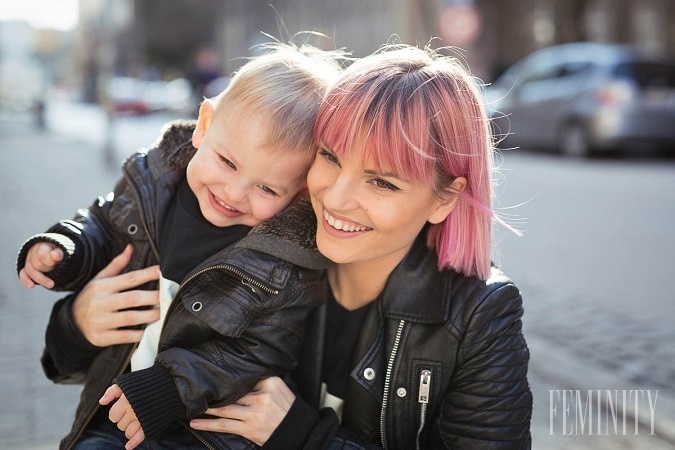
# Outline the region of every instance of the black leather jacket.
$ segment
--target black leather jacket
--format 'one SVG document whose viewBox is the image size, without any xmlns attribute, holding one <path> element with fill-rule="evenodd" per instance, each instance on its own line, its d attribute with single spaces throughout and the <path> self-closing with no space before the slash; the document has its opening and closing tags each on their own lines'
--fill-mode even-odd
<svg viewBox="0 0 675 450">
<path fill-rule="evenodd" d="M 175 419 L 185 420 L 200 414 L 209 406 L 231 403 L 248 392 L 260 378 L 287 373 L 295 367 L 303 340 L 307 315 L 325 298 L 322 270 L 328 262 L 316 250 L 314 239 L 316 220 L 307 200 L 301 200 L 271 220 L 254 229 L 242 240 L 211 257 L 192 272 L 181 285 L 165 318 L 156 361 L 151 368 L 124 374 L 135 346 L 125 345 L 97 348 L 88 343 L 74 324 L 71 310 L 74 294 L 54 305 L 47 331 L 43 366 L 48 377 L 58 383 L 85 383 L 72 431 L 61 443 L 61 448 L 71 448 L 99 407 L 98 400 L 111 384 L 118 381 L 149 437 L 153 427 L 165 427 Z M 21 252 L 18 265 L 22 268 L 26 250 L 36 241 L 48 240 L 62 246 L 67 257 L 52 274 L 58 289 L 77 291 L 131 241 L 135 250 L 128 271 L 157 264 L 157 227 L 194 151 L 190 142 L 192 124 L 174 125 L 166 130 L 156 149 L 134 155 L 124 163 L 125 177 L 116 186 L 114 196 L 96 201 L 89 210 L 80 210 L 74 219 L 60 222 L 46 233 L 29 239 Z M 193 431 L 209 448 L 254 448 L 247 440 L 220 433 L 206 433 Z M 160 395 L 149 398 L 145 383 L 150 383 Z"/>
<path fill-rule="evenodd" d="M 487 281 L 461 275 L 452 270 L 438 271 L 436 255 L 426 247 L 423 232 L 407 256 L 391 274 L 376 308 L 371 308 L 356 348 L 357 356 L 346 393 L 341 428 L 330 424 L 338 419 L 325 411 L 307 436 L 299 436 L 297 448 L 364 449 L 382 448 L 395 449 L 521 449 L 530 447 L 530 422 L 532 407 L 532 395 L 526 378 L 529 351 L 521 331 L 522 302 L 519 290 L 495 267 Z M 323 305 L 314 311 L 301 361 L 295 377 L 302 398 L 316 410 L 319 402 L 325 309 Z M 280 425 L 293 428 L 290 419 Z"/>
</svg>

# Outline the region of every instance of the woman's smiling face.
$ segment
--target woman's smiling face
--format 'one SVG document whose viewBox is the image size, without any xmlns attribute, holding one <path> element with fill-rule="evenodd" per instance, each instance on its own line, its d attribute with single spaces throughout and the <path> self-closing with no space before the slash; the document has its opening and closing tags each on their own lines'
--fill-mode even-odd
<svg viewBox="0 0 675 450">
<path fill-rule="evenodd" d="M 365 159 L 361 151 L 353 151 L 340 157 L 327 148 L 320 148 L 308 175 L 308 186 L 318 225 L 316 240 L 320 252 L 336 263 L 374 262 L 394 266 L 403 259 L 426 222 L 437 223 L 445 219 L 450 210 L 436 195 L 429 185 L 410 181 L 386 169 L 377 170 L 371 158 Z"/>
</svg>

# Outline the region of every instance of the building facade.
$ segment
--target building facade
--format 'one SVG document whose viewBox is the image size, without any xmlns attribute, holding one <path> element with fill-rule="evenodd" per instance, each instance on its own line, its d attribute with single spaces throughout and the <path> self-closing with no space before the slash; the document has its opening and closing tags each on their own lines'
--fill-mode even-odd
<svg viewBox="0 0 675 450">
<path fill-rule="evenodd" d="M 385 42 L 400 42 L 423 45 L 439 35 L 446 38 L 430 41 L 433 46 L 455 46 L 463 48 L 462 56 L 479 78 L 489 81 L 515 61 L 539 48 L 574 41 L 586 41 L 630 43 L 650 51 L 675 54 L 675 2 L 668 0 L 339 0 L 89 0 L 81 0 L 80 66 L 82 71 L 101 70 L 141 77 L 151 72 L 163 77 L 173 77 L 188 69 L 198 49 L 208 45 L 219 53 L 222 73 L 229 74 L 245 62 L 241 57 L 250 55 L 252 46 L 274 37 L 284 41 L 300 31 L 312 31 L 325 34 L 327 39 L 311 39 L 313 44 L 331 48 L 347 48 L 355 57 L 369 54 Z"/>
</svg>

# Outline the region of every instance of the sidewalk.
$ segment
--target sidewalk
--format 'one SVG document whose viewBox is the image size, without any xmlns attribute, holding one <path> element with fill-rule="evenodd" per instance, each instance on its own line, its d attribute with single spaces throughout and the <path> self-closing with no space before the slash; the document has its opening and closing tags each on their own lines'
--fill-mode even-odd
<svg viewBox="0 0 675 450">
<path fill-rule="evenodd" d="M 644 449 L 655 450 L 675 449 L 675 348 L 675 327 L 655 328 L 615 311 L 600 311 L 594 306 L 591 298 L 580 301 L 559 296 L 526 283 L 521 287 L 525 304 L 524 330 L 531 353 L 529 378 L 535 398 L 532 426 L 533 448 L 547 450 L 580 449 Z M 561 419 L 564 413 L 558 395 L 561 390 L 580 391 L 582 402 L 591 390 L 593 427 L 589 427 L 587 418 L 583 434 L 576 404 L 571 404 L 566 429 L 572 435 L 563 435 Z M 614 432 L 613 417 L 605 402 L 601 405 L 594 403 L 598 397 L 606 398 L 608 390 L 613 394 L 617 389 L 619 401 L 624 391 L 644 390 L 644 400 L 636 403 L 633 396 L 625 405 L 620 401 L 615 405 L 619 432 Z M 650 435 L 652 418 L 647 399 L 647 390 L 656 398 L 653 417 L 654 435 Z M 624 405 L 626 410 L 626 424 L 622 423 Z M 600 425 L 602 434 L 598 435 L 597 426 Z M 550 410 L 557 406 L 555 413 Z"/>
<path fill-rule="evenodd" d="M 0 115 L 0 147 L 4 151 L 5 162 L 0 170 L 0 208 L 3 212 L 0 269 L 0 366 L 0 449 L 53 449 L 70 426 L 79 393 L 77 386 L 55 386 L 46 380 L 39 365 L 45 327 L 52 304 L 60 295 L 38 290 L 27 292 L 18 283 L 13 265 L 18 247 L 28 235 L 41 230 L 58 218 L 88 204 L 95 196 L 109 190 L 118 176 L 120 168 L 105 166 L 102 147 L 105 133 L 96 108 L 87 109 L 63 104 L 52 110 L 51 129 L 44 132 L 36 131 L 27 119 Z M 547 450 L 578 449 L 675 449 L 675 327 L 657 328 L 616 311 L 597 310 L 591 299 L 575 299 L 550 291 L 527 280 L 517 280 L 525 302 L 524 331 L 532 354 L 529 378 L 535 398 L 532 426 L 533 448 Z M 588 391 L 639 390 L 659 391 L 655 404 L 654 435 L 650 435 L 650 410 L 643 404 L 626 404 L 628 432 L 599 435 L 578 434 L 563 435 L 560 421 L 563 414 L 561 404 L 551 405 L 551 391 L 579 391 L 585 396 Z M 138 120 L 119 120 L 115 137 L 116 159 L 121 160 L 131 149 L 151 144 L 166 117 L 149 116 Z M 576 411 L 573 406 L 567 417 L 570 422 L 575 420 Z M 638 435 L 633 427 L 635 416 L 639 420 Z M 622 418 L 623 408 L 616 414 Z"/>
</svg>

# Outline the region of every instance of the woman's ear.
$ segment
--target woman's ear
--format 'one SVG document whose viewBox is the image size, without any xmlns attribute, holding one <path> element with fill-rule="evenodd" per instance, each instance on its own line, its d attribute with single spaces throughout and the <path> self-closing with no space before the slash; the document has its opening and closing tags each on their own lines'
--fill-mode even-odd
<svg viewBox="0 0 675 450">
<path fill-rule="evenodd" d="M 196 127 L 193 133 L 192 140 L 193 146 L 198 149 L 204 137 L 211 124 L 214 114 L 215 108 L 212 101 L 209 99 L 205 99 L 200 106 Z"/>
<path fill-rule="evenodd" d="M 465 177 L 456 177 L 447 190 L 439 200 L 439 202 L 436 208 L 429 217 L 428 222 L 435 224 L 443 222 L 455 207 L 458 200 L 458 193 L 464 191 L 467 186 L 467 181 Z"/>
</svg>

